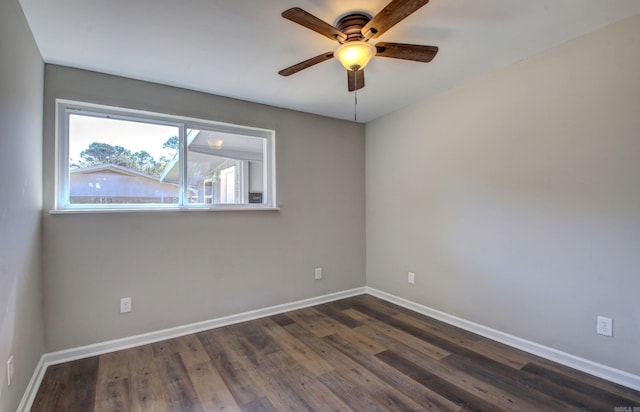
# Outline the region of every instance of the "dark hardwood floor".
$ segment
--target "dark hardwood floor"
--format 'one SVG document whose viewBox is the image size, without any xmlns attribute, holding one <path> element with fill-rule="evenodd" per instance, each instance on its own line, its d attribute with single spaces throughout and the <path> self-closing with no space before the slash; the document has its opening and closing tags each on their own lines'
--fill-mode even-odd
<svg viewBox="0 0 640 412">
<path fill-rule="evenodd" d="M 544 411 L 599 410 L 612 412 L 640 410 L 640 393 L 522 352 L 367 295 L 356 297 L 160 342 L 49 367 L 37 394 L 32 411 L 214 411 L 218 410 L 269 411 L 396 411 L 413 410 Z"/>
</svg>

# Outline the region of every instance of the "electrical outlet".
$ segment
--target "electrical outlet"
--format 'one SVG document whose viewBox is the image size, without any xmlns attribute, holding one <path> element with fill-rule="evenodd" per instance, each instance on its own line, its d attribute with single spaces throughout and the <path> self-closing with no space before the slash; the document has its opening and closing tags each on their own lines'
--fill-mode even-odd
<svg viewBox="0 0 640 412">
<path fill-rule="evenodd" d="M 131 297 L 127 297 L 125 298 L 121 298 L 120 301 L 120 313 L 128 313 L 132 311 L 132 299 Z"/>
<path fill-rule="evenodd" d="M 408 283 L 413 284 L 415 284 L 415 273 L 413 272 L 408 272 Z"/>
<path fill-rule="evenodd" d="M 315 280 L 319 280 L 322 279 L 322 268 L 320 267 L 316 268 L 315 269 Z"/>
<path fill-rule="evenodd" d="M 597 316 L 597 333 L 601 335 L 612 337 L 613 335 L 613 320 L 610 318 L 605 317 L 601 316 Z"/>
<path fill-rule="evenodd" d="M 13 380 L 14 370 L 14 359 L 13 355 L 10 355 L 7 361 L 7 369 L 6 367 L 7 373 L 7 386 L 11 386 L 12 378 Z"/>
</svg>

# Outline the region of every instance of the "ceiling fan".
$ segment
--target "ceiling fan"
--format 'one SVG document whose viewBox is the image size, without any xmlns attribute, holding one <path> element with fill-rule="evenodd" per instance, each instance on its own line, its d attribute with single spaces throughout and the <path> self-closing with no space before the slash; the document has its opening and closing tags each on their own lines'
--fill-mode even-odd
<svg viewBox="0 0 640 412">
<path fill-rule="evenodd" d="M 433 59 L 438 51 L 438 47 L 400 43 L 379 42 L 374 45 L 368 42 L 378 37 L 405 18 L 423 6 L 427 4 L 429 0 L 392 0 L 386 7 L 373 17 L 363 12 L 353 12 L 340 17 L 335 27 L 329 24 L 298 7 L 291 8 L 282 13 L 283 17 L 318 33 L 332 40 L 336 40 L 340 45 L 336 50 L 327 52 L 291 66 L 278 72 L 281 76 L 288 76 L 317 64 L 336 57 L 347 70 L 348 88 L 350 92 L 365 87 L 364 69 L 373 56 L 401 59 L 427 63 Z"/>
</svg>

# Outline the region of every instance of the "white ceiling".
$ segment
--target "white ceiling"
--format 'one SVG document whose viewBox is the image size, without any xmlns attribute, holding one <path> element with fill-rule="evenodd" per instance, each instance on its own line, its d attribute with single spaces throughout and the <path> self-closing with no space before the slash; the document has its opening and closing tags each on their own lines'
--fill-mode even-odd
<svg viewBox="0 0 640 412">
<path fill-rule="evenodd" d="M 354 94 L 348 92 L 345 69 L 335 60 L 325 62 L 288 77 L 278 76 L 277 71 L 306 59 L 336 49 L 337 43 L 281 17 L 279 13 L 291 7 L 298 6 L 331 24 L 348 11 L 363 11 L 375 16 L 390 0 L 33 0 L 19 0 L 45 62 L 81 68 L 192 89 L 230 97 L 349 120 L 354 119 Z M 366 87 L 358 92 L 358 122 L 366 122 L 495 69 L 509 65 L 531 55 L 629 16 L 640 13 L 640 0 L 433 0 L 373 42 L 382 41 L 434 45 L 441 49 L 433 62 L 426 64 L 386 58 L 375 58 L 366 69 Z"/>
</svg>

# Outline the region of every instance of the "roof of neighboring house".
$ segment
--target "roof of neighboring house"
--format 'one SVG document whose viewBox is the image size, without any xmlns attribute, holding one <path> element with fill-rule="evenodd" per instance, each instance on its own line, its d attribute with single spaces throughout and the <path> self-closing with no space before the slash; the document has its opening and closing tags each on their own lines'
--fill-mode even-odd
<svg viewBox="0 0 640 412">
<path fill-rule="evenodd" d="M 140 172 L 120 165 L 112 164 L 106 164 L 100 165 L 91 166 L 69 170 L 71 174 L 78 173 L 86 174 L 102 172 L 112 172 L 126 175 L 135 176 L 146 178 L 159 182 L 161 180 L 157 177 Z"/>
</svg>

